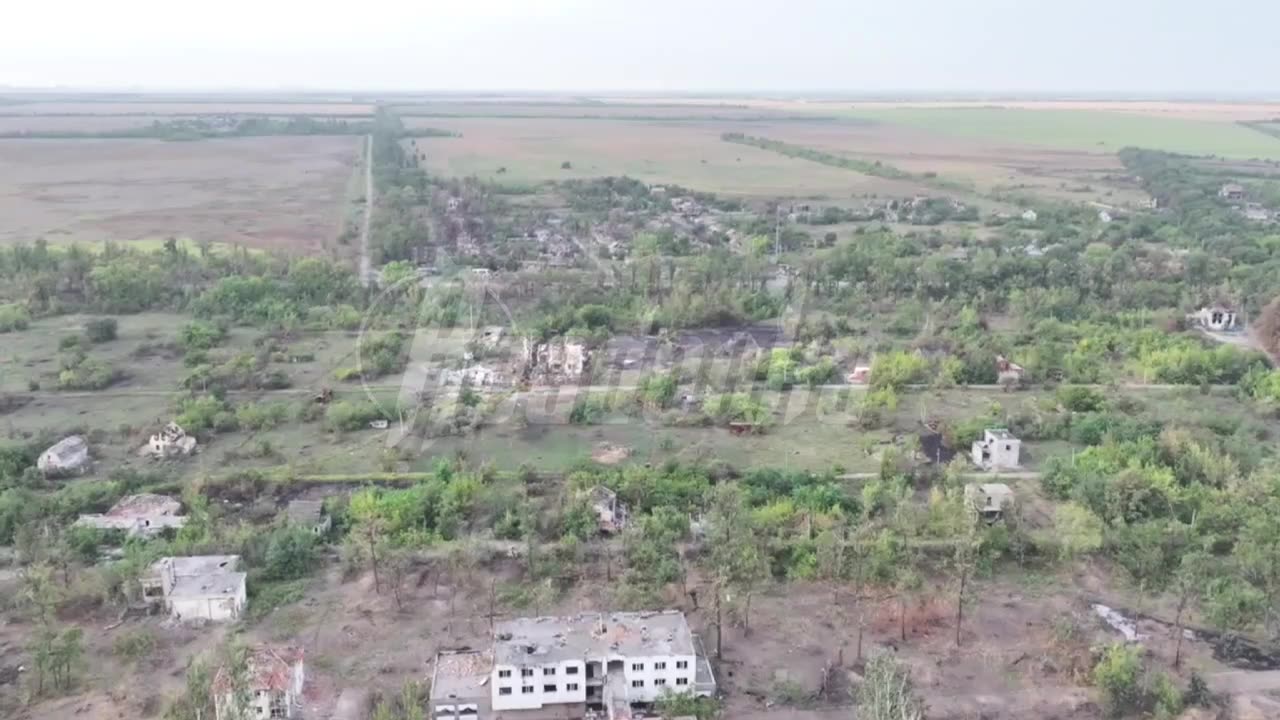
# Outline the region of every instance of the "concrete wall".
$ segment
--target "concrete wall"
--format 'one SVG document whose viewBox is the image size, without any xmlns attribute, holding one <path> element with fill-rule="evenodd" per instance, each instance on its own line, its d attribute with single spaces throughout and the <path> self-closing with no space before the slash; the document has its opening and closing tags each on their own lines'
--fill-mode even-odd
<svg viewBox="0 0 1280 720">
<path fill-rule="evenodd" d="M 539 708 L 549 704 L 585 702 L 587 685 L 584 660 L 572 660 L 566 662 L 523 666 L 495 665 L 491 681 L 493 707 L 494 711 Z M 695 690 L 696 656 L 689 655 L 589 658 L 607 669 L 610 661 L 622 661 L 624 684 L 628 698 L 634 702 L 652 702 L 669 690 L 676 693 Z M 511 688 L 511 694 L 500 694 L 503 687 Z M 556 691 L 550 692 L 544 688 L 549 685 L 556 685 Z M 522 675 L 523 670 L 531 670 L 533 675 L 526 677 Z M 570 667 L 577 669 L 577 675 L 567 673 Z M 546 669 L 554 669 L 554 675 L 545 674 Z M 533 687 L 530 693 L 521 692 L 526 687 Z M 508 677 L 500 677 L 503 671 L 511 672 Z M 642 687 L 633 687 L 638 681 Z M 640 669 L 632 669 L 639 664 Z"/>
<path fill-rule="evenodd" d="M 176 598 L 171 596 L 168 600 L 171 616 L 184 620 L 203 619 L 213 621 L 229 621 L 238 618 L 247 603 L 245 588 L 241 585 L 236 596 L 230 597 L 220 595 L 216 596 L 184 597 Z"/>
</svg>

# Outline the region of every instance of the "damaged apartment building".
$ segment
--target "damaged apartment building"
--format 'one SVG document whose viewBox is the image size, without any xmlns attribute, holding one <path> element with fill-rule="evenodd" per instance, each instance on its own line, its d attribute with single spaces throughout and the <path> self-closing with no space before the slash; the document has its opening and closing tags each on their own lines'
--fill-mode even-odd
<svg viewBox="0 0 1280 720">
<path fill-rule="evenodd" d="M 165 557 L 155 562 L 141 581 L 143 599 L 153 605 L 161 605 L 177 620 L 229 621 L 239 617 L 247 605 L 246 573 L 239 570 L 240 557 L 235 555 Z"/>
<path fill-rule="evenodd" d="M 442 652 L 436 659 L 431 695 L 435 720 L 546 719 L 602 718 L 625 720 L 633 717 L 633 710 L 648 708 L 667 692 L 714 696 L 717 684 L 699 638 L 692 633 L 683 613 L 676 611 L 626 613 L 590 613 L 574 616 L 515 619 L 497 624 L 492 649 L 484 651 Z"/>
</svg>

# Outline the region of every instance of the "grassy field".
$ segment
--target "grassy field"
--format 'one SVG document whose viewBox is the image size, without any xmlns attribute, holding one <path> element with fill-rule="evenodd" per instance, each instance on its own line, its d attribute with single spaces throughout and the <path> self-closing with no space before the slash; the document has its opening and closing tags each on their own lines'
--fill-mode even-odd
<svg viewBox="0 0 1280 720">
<path fill-rule="evenodd" d="M 727 131 L 740 131 L 751 124 L 727 122 L 650 122 L 568 119 L 469 119 L 409 118 L 409 126 L 433 126 L 461 133 L 461 138 L 421 138 L 416 141 L 430 171 L 453 176 L 474 176 L 516 182 L 534 182 L 624 174 L 650 183 L 674 183 L 695 189 L 733 195 L 850 197 L 869 193 L 911 195 L 925 190 L 913 183 L 883 179 L 782 156 L 768 151 L 721 142 L 720 135 Z"/>
<path fill-rule="evenodd" d="M 993 108 L 989 107 L 956 108 L 926 108 L 855 109 L 850 115 L 857 118 L 913 127 L 940 133 L 1054 147 L 1114 152 L 1128 145 L 1192 154 L 1244 158 L 1280 158 L 1280 141 L 1232 123 L 1095 111 Z"/>
<path fill-rule="evenodd" d="M 128 240 L 174 236 L 264 248 L 318 251 L 339 234 L 347 183 L 359 160 L 360 137 L 294 137 L 244 138 L 183 143 L 143 140 L 0 140 L 0 215 L 7 220 L 0 229 L 0 242 L 46 240 Z"/>
</svg>

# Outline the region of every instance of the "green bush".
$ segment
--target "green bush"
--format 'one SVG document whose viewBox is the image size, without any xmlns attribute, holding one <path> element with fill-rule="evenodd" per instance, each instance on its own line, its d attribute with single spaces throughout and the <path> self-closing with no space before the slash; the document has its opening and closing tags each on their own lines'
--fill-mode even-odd
<svg viewBox="0 0 1280 720">
<path fill-rule="evenodd" d="M 119 378 L 119 374 L 112 366 L 101 360 L 89 357 L 81 353 L 76 353 L 72 357 L 63 359 L 63 368 L 58 375 L 58 388 L 65 390 L 98 390 L 109 386 Z"/>
<path fill-rule="evenodd" d="M 1063 386 L 1057 390 L 1056 397 L 1059 403 L 1066 409 L 1073 412 L 1099 412 L 1105 407 L 1105 398 L 1099 393 L 1091 388 L 1082 386 Z"/>
<path fill-rule="evenodd" d="M 125 631 L 114 640 L 112 648 L 113 654 L 130 661 L 137 661 L 149 655 L 156 645 L 155 636 L 144 627 Z"/>
<path fill-rule="evenodd" d="M 371 421 L 379 419 L 387 419 L 381 409 L 368 402 L 358 403 L 346 401 L 340 401 L 330 404 L 325 412 L 325 423 L 331 430 L 340 431 L 352 431 L 366 428 Z"/>
<path fill-rule="evenodd" d="M 93 343 L 101 343 L 113 341 L 118 337 L 118 321 L 114 318 L 106 317 L 104 318 L 93 318 L 85 322 L 84 328 L 86 337 Z"/>
<path fill-rule="evenodd" d="M 225 432 L 234 431 L 238 425 L 236 415 L 225 401 L 213 396 L 188 397 L 182 401 L 176 422 L 190 433 L 215 432 Z"/>
<path fill-rule="evenodd" d="M 1102 695 L 1105 710 L 1113 717 L 1119 717 L 1139 711 L 1143 705 L 1146 694 L 1142 684 L 1142 670 L 1138 648 L 1120 644 L 1114 644 L 1106 648 L 1101 659 L 1093 669 L 1092 678 Z"/>
<path fill-rule="evenodd" d="M 223 325 L 205 321 L 196 320 L 189 323 L 181 330 L 179 341 L 187 352 L 208 350 L 222 343 L 228 335 L 227 328 Z"/>
<path fill-rule="evenodd" d="M 235 415 L 239 427 L 246 430 L 261 431 L 273 428 L 284 422 L 289 416 L 289 407 L 282 403 L 250 403 L 236 408 Z"/>
<path fill-rule="evenodd" d="M 11 304 L 0 304 L 0 333 L 4 333 L 19 330 L 24 330 L 28 328 L 30 321 L 30 316 L 26 308 L 22 305 L 10 303 Z"/>
</svg>

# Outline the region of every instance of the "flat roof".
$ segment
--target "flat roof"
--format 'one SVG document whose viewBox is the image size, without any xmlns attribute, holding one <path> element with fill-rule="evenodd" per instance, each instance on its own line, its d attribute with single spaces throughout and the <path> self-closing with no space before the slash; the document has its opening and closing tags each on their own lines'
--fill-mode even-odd
<svg viewBox="0 0 1280 720">
<path fill-rule="evenodd" d="M 488 684 L 493 666 L 492 654 L 488 652 L 472 651 L 442 651 L 437 656 L 432 680 L 431 695 L 434 704 L 445 703 L 451 700 L 489 700 L 491 693 Z"/>
<path fill-rule="evenodd" d="M 1016 439 L 1007 428 L 987 428 L 986 432 L 999 439 Z"/>
<path fill-rule="evenodd" d="M 159 560 L 152 566 L 155 571 L 167 562 L 171 565 L 174 575 L 178 577 L 186 576 L 224 574 L 234 572 L 239 566 L 241 558 L 237 555 L 210 555 L 202 556 L 165 557 Z"/>
<path fill-rule="evenodd" d="M 203 574 L 196 576 L 179 576 L 168 594 L 168 598 L 232 597 L 236 597 L 245 586 L 247 575 L 242 572 L 224 572 L 218 573 Z"/>
<path fill-rule="evenodd" d="M 684 614 L 678 611 L 603 613 L 587 613 L 574 616 L 523 618 L 498 623 L 495 630 L 494 662 L 506 665 L 539 664 L 569 660 L 614 656 L 647 656 L 696 655 L 693 638 Z"/>
</svg>

